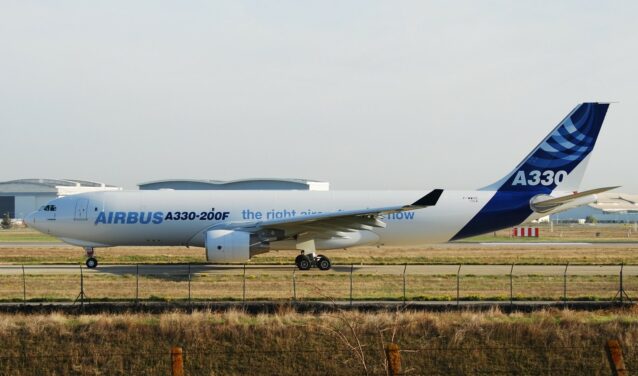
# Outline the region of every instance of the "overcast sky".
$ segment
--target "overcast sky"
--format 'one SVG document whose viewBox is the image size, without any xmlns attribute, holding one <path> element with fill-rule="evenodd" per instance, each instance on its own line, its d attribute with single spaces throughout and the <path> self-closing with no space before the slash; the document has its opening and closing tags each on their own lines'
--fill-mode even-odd
<svg viewBox="0 0 638 376">
<path fill-rule="evenodd" d="M 0 180 L 39 177 L 91 179 L 132 188 L 144 181 L 168 178 L 236 179 L 252 177 L 291 177 L 331 181 L 331 189 L 402 189 L 447 188 L 474 189 L 496 181 L 511 170 L 577 103 L 584 101 L 620 101 L 610 108 L 581 189 L 622 184 L 621 191 L 638 193 L 637 155 L 638 63 L 638 1 L 457 2 L 289 1 L 0 1 Z"/>
</svg>

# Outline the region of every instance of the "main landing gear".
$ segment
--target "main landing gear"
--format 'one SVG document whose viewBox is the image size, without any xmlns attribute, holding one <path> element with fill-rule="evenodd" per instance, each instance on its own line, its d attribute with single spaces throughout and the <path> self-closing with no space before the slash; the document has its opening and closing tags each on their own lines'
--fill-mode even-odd
<svg viewBox="0 0 638 376">
<path fill-rule="evenodd" d="M 93 247 L 85 247 L 85 253 L 87 257 L 86 264 L 87 268 L 92 269 L 97 267 L 98 263 L 97 259 L 94 256 L 94 251 Z"/>
<path fill-rule="evenodd" d="M 331 263 L 330 259 L 323 255 L 317 255 L 313 253 L 309 254 L 305 254 L 305 252 L 301 250 L 301 254 L 296 257 L 295 262 L 296 266 L 301 270 L 308 270 L 313 267 L 317 267 L 321 270 L 327 270 L 331 269 Z"/>
</svg>

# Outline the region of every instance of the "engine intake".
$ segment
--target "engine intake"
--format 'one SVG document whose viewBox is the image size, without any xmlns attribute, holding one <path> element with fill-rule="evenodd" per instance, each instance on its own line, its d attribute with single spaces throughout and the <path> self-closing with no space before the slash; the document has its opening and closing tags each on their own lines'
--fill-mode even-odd
<svg viewBox="0 0 638 376">
<path fill-rule="evenodd" d="M 216 263 L 239 262 L 245 262 L 255 255 L 270 251 L 270 245 L 268 241 L 263 241 L 259 235 L 243 231 L 218 229 L 205 232 L 205 239 L 206 257 L 208 262 Z"/>
</svg>

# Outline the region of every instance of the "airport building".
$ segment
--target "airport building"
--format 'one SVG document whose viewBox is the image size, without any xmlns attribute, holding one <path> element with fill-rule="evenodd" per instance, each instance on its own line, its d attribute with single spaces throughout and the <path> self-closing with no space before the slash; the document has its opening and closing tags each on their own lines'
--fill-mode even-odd
<svg viewBox="0 0 638 376">
<path fill-rule="evenodd" d="M 558 222 L 572 222 L 574 223 L 583 222 L 589 217 L 594 217 L 598 223 L 634 223 L 638 222 L 638 195 L 621 193 L 606 192 L 598 195 L 597 201 L 591 204 L 569 210 L 559 213 L 551 215 L 551 220 Z"/>
<path fill-rule="evenodd" d="M 21 219 L 25 216 L 51 200 L 59 197 L 88 192 L 121 190 L 123 188 L 98 182 L 70 179 L 21 179 L 3 182 L 0 182 L 0 214 L 3 215 L 8 212 L 11 218 Z"/>
<path fill-rule="evenodd" d="M 246 179 L 229 181 L 177 179 L 173 180 L 160 180 L 142 183 L 138 185 L 140 190 L 157 190 L 162 189 L 185 190 L 298 190 L 329 191 L 329 182 L 299 179 L 289 179 L 263 178 L 261 179 Z"/>
</svg>

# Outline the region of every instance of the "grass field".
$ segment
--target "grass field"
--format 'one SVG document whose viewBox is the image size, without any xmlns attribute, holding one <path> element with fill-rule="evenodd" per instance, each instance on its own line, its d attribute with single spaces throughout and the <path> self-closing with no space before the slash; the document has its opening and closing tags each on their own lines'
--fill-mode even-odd
<svg viewBox="0 0 638 376">
<path fill-rule="evenodd" d="M 588 245 L 565 245 L 554 243 L 541 246 L 514 243 L 490 245 L 475 243 L 453 243 L 416 247 L 361 247 L 345 250 L 322 251 L 337 265 L 408 264 L 566 264 L 575 265 L 638 264 L 638 243 L 595 243 Z M 142 270 L 138 286 L 134 275 L 101 273 L 85 276 L 85 286 L 88 296 L 95 300 L 184 300 L 188 298 L 188 281 L 186 275 L 149 275 L 143 271 L 143 264 L 205 263 L 204 249 L 198 248 L 173 247 L 115 247 L 96 250 L 100 264 L 141 264 Z M 21 275 L 0 275 L 0 301 L 15 301 L 24 299 L 23 282 L 26 286 L 26 299 L 32 301 L 67 301 L 75 299 L 79 290 L 79 275 L 29 274 L 24 282 Z M 292 265 L 289 272 L 249 271 L 246 281 L 246 300 L 287 300 L 293 298 L 292 263 L 297 251 L 274 251 L 253 258 L 249 264 L 269 264 Z M 82 248 L 69 246 L 53 246 L 46 243 L 40 246 L 32 245 L 27 247 L 7 246 L 0 247 L 0 264 L 9 265 L 54 264 L 83 264 L 84 258 Z M 316 273 L 312 271 L 296 275 L 296 298 L 318 300 L 333 299 L 342 300 L 350 298 L 350 282 L 348 273 Z M 195 300 L 238 300 L 244 297 L 244 282 L 240 271 L 233 275 L 194 274 L 191 283 L 191 298 Z M 354 273 L 352 299 L 361 300 L 381 299 L 394 300 L 403 299 L 403 281 L 401 275 L 385 275 Z M 409 300 L 456 300 L 456 278 L 455 274 L 428 276 L 407 274 L 405 297 Z M 512 297 L 517 300 L 562 300 L 564 293 L 562 276 L 514 275 Z M 460 300 L 510 300 L 509 275 L 501 274 L 488 276 L 463 275 L 460 281 Z M 618 288 L 618 275 L 569 276 L 567 298 L 574 300 L 610 300 Z M 626 275 L 625 288 L 632 297 L 638 296 L 638 281 L 635 277 Z M 17 238 L 25 239 L 37 235 L 30 230 L 13 230 L 2 234 L 10 233 Z M 570 236 L 587 236 L 579 226 Z M 613 231 L 624 231 L 622 226 L 612 226 Z"/>
<path fill-rule="evenodd" d="M 430 245 L 419 247 L 359 247 L 346 250 L 337 250 L 321 251 L 336 264 L 438 264 L 563 264 L 568 263 L 573 264 L 638 264 L 638 244 L 551 245 L 536 246 L 512 244 L 502 245 L 460 244 L 448 244 Z M 205 254 L 203 248 L 169 247 L 115 247 L 98 249 L 96 253 L 101 265 L 109 264 L 180 263 L 206 263 Z M 14 247 L 6 246 L 0 247 L 0 264 L 82 264 L 85 260 L 83 251 L 80 247 L 42 245 L 44 246 Z M 297 253 L 296 251 L 273 251 L 253 258 L 249 263 L 254 264 L 268 264 L 291 265 Z"/>
<path fill-rule="evenodd" d="M 620 339 L 629 373 L 638 368 L 638 309 L 583 312 L 550 310 L 532 313 L 470 312 L 429 313 L 402 311 L 378 313 L 342 312 L 314 315 L 297 314 L 284 306 L 274 315 L 250 315 L 237 311 L 158 314 L 44 315 L 0 315 L 0 343 L 4 344 L 0 361 L 0 374 L 102 375 L 170 374 L 170 346 L 179 345 L 183 348 L 186 375 L 300 374 L 313 375 L 385 375 L 384 343 L 396 342 L 402 351 L 403 374 L 513 374 L 610 375 L 603 344 L 608 338 Z M 85 294 L 92 300 L 187 300 L 189 292 L 193 300 L 241 300 L 270 300 L 291 301 L 294 294 L 298 300 L 346 300 L 350 298 L 350 277 L 348 273 L 295 272 L 294 289 L 291 271 L 248 271 L 245 280 L 240 269 L 234 274 L 194 274 L 189 284 L 188 275 L 150 275 L 143 272 L 143 263 L 205 263 L 202 248 L 168 247 L 117 247 L 97 250 L 100 264 L 142 264 L 139 280 L 132 274 L 97 273 L 84 275 Z M 542 241 L 595 242 L 591 245 L 559 245 L 532 246 L 521 244 L 484 245 L 470 242 L 414 247 L 363 247 L 323 252 L 337 264 L 515 264 L 638 264 L 638 246 L 633 229 L 619 226 L 607 228 L 568 227 Z M 79 292 L 79 275 L 30 274 L 0 275 L 0 301 L 73 301 Z M 50 246 L 51 239 L 28 230 L 0 231 L 0 242 L 43 242 L 42 246 L 0 247 L 0 264 L 83 263 L 83 252 L 79 247 Z M 401 275 L 353 273 L 352 296 L 354 300 L 399 300 L 403 298 L 403 280 Z M 456 274 L 443 275 L 407 275 L 405 295 L 408 300 L 456 300 Z M 514 300 L 559 300 L 563 298 L 563 276 L 515 275 L 512 280 Z M 461 275 L 460 298 L 464 300 L 509 300 L 509 275 Z M 568 276 L 567 297 L 572 300 L 611 300 L 617 289 L 617 275 Z M 290 264 L 297 252 L 283 251 L 256 256 L 250 263 Z M 512 242 L 507 232 L 471 240 L 497 243 Z M 638 277 L 625 276 L 625 287 L 632 298 L 638 295 Z"/>
<path fill-rule="evenodd" d="M 538 242 L 615 242 L 638 242 L 638 226 L 634 224 L 564 224 L 551 226 L 548 224 L 545 223 L 541 224 L 528 224 L 527 226 L 539 228 L 540 234 L 540 238 L 515 238 L 511 237 L 511 229 L 502 230 L 489 234 L 474 237 L 461 241 L 465 242 Z"/>
<path fill-rule="evenodd" d="M 296 272 L 294 276 L 291 271 L 248 270 L 245 279 L 241 270 L 228 274 L 192 274 L 190 283 L 187 274 L 150 275 L 141 268 L 139 280 L 135 274 L 92 273 L 84 275 L 84 291 L 92 301 L 175 300 L 185 301 L 190 298 L 194 301 L 247 300 L 350 300 L 350 273 L 338 272 Z M 402 300 L 405 296 L 406 300 L 451 301 L 457 299 L 457 280 L 455 274 L 428 275 L 407 275 L 405 289 L 402 275 L 367 273 L 354 272 L 352 276 L 352 300 Z M 462 274 L 459 280 L 459 300 L 490 300 L 503 301 L 510 300 L 562 301 L 565 296 L 563 275 L 513 275 L 511 292 L 509 275 L 482 275 Z M 25 300 L 33 302 L 60 301 L 74 301 L 80 290 L 80 275 L 34 274 L 28 273 L 25 278 L 20 274 L 0 275 L 0 301 L 20 301 Z M 618 290 L 618 275 L 570 275 L 567 279 L 567 299 L 572 300 L 611 300 Z M 624 287 L 629 296 L 634 298 L 638 296 L 638 276 L 624 276 Z"/>
<path fill-rule="evenodd" d="M 526 245 L 530 240 L 510 238 L 508 230 L 470 239 L 465 242 L 409 247 L 358 247 L 346 250 L 321 251 L 336 264 L 457 264 L 564 264 L 568 262 L 572 264 L 638 264 L 638 236 L 631 226 L 620 225 L 608 226 L 571 225 L 573 226 L 554 226 L 554 232 L 550 232 L 548 227 L 541 230 L 543 237 L 538 240 L 552 243 L 545 246 L 534 247 Z M 40 246 L 34 245 L 29 247 L 7 246 L 0 247 L 0 264 L 83 264 L 84 258 L 82 248 L 62 245 L 56 246 L 48 245 L 56 239 L 28 229 L 0 230 L 0 243 L 44 243 Z M 203 248 L 169 247 L 115 247 L 97 249 L 100 264 L 187 263 L 206 263 Z M 274 251 L 254 257 L 250 263 L 289 265 L 296 255 L 297 251 Z M 560 242 L 587 242 L 591 245 L 563 246 Z M 476 242 L 498 243 L 496 245 L 484 245 Z"/>
<path fill-rule="evenodd" d="M 638 367 L 638 316 L 634 310 L 593 312 L 545 311 L 528 314 L 503 314 L 498 311 L 484 312 L 419 313 L 402 311 L 368 314 L 353 312 L 339 312 L 314 316 L 295 313 L 283 308 L 276 315 L 249 315 L 235 311 L 222 313 L 196 312 L 192 314 L 174 313 L 158 315 L 142 314 L 67 316 L 61 314 L 39 315 L 0 315 L 0 341 L 3 345 L 3 353 L 0 357 L 0 374 L 23 375 L 45 374 L 68 375 L 95 375 L 170 374 L 170 347 L 178 344 L 183 350 L 186 375 L 300 374 L 313 375 L 385 375 L 384 344 L 395 342 L 401 348 L 402 374 L 512 374 L 609 375 L 610 371 L 603 346 L 607 339 L 617 338 L 622 343 L 626 366 L 630 373 Z"/>
</svg>

